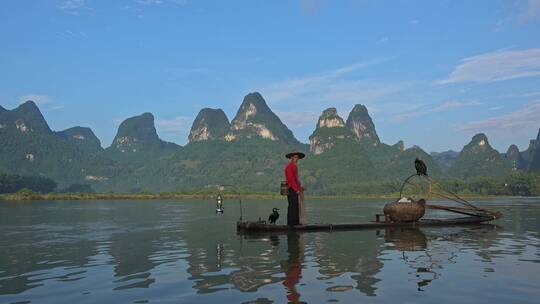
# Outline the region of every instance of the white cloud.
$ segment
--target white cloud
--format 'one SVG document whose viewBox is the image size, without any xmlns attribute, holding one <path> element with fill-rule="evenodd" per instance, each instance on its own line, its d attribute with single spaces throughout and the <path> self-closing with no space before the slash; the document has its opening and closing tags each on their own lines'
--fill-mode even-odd
<svg viewBox="0 0 540 304">
<path fill-rule="evenodd" d="M 178 116 L 172 119 L 156 119 L 156 128 L 159 132 L 166 133 L 185 133 L 189 132 L 193 118 L 189 117 L 182 116 Z"/>
<path fill-rule="evenodd" d="M 530 129 L 538 129 L 540 126 L 540 100 L 531 103 L 512 113 L 494 117 L 487 119 L 463 124 L 457 128 L 462 131 L 481 132 L 488 132 L 502 136 L 514 136 L 519 134 L 523 134 L 530 131 Z"/>
<path fill-rule="evenodd" d="M 184 6 L 187 4 L 188 0 L 132 0 L 131 5 L 124 5 L 121 9 L 132 11 L 138 19 L 144 19 L 146 15 L 145 15 L 147 11 L 152 10 L 152 8 L 159 8 L 166 7 L 168 8 Z"/>
<path fill-rule="evenodd" d="M 79 15 L 83 10 L 85 10 L 89 9 L 86 4 L 86 0 L 63 0 L 58 6 L 57 4 L 57 8 L 67 13 L 75 15 Z"/>
<path fill-rule="evenodd" d="M 374 102 L 387 96 L 398 92 L 410 86 L 412 84 L 407 82 L 391 83 L 383 83 L 372 81 L 356 80 L 358 81 L 340 81 L 328 85 L 321 96 L 321 102 L 326 104 L 330 103 L 342 106 L 350 106 L 357 103 L 369 103 Z"/>
<path fill-rule="evenodd" d="M 383 83 L 375 81 L 360 79 L 354 79 L 351 74 L 365 68 L 380 64 L 389 60 L 387 57 L 363 62 L 360 62 L 343 67 L 316 74 L 290 78 L 283 81 L 276 82 L 266 85 L 258 86 L 270 104 L 275 105 L 289 103 L 294 103 L 295 106 L 307 108 L 307 107 L 319 109 L 322 106 L 329 104 L 336 106 L 344 106 L 348 107 L 356 103 L 373 102 L 389 94 L 395 93 L 410 85 L 410 83 Z"/>
<path fill-rule="evenodd" d="M 307 111 L 309 112 L 291 112 L 275 111 L 276 115 L 281 119 L 283 123 L 289 127 L 295 127 L 314 126 L 317 122 L 319 115 L 318 113 Z"/>
<path fill-rule="evenodd" d="M 163 3 L 163 1 L 161 0 L 136 0 L 136 3 L 144 5 L 158 5 Z"/>
<path fill-rule="evenodd" d="M 37 94 L 25 94 L 27 95 L 20 96 L 19 99 L 19 104 L 23 103 L 30 100 L 40 105 L 50 104 L 54 102 L 52 97 L 48 96 L 49 95 Z"/>
<path fill-rule="evenodd" d="M 423 113 L 417 112 L 404 112 L 406 113 L 401 113 L 394 116 L 393 116 L 391 120 L 394 122 L 398 123 L 407 121 L 410 119 L 423 115 Z"/>
<path fill-rule="evenodd" d="M 426 104 L 420 104 L 422 103 L 417 104 L 401 103 L 392 103 L 392 106 L 396 108 L 403 109 L 403 111 L 393 116 L 392 116 L 390 120 L 397 123 L 407 121 L 405 120 L 419 116 L 424 115 Z"/>
<path fill-rule="evenodd" d="M 142 5 L 148 6 L 161 5 L 165 3 L 170 3 L 178 5 L 183 5 L 187 4 L 187 0 L 135 0 L 135 3 Z"/>
<path fill-rule="evenodd" d="M 55 106 L 51 106 L 50 109 L 51 110 L 55 111 L 62 110 L 66 107 L 63 105 L 53 105 Z"/>
<path fill-rule="evenodd" d="M 403 122 L 415 117 L 423 116 L 432 113 L 437 113 L 444 112 L 460 108 L 466 107 L 470 107 L 482 105 L 483 103 L 475 101 L 468 101 L 450 100 L 436 106 L 427 107 L 422 107 L 422 105 L 418 105 L 414 108 L 402 113 L 400 113 L 392 117 L 392 121 L 397 122 Z"/>
<path fill-rule="evenodd" d="M 446 79 L 441 80 L 434 82 L 437 84 L 443 84 L 469 82 L 485 83 L 525 77 L 531 77 L 540 76 L 540 48 L 533 49 L 513 51 L 508 50 L 487 53 L 463 59 L 461 64 L 456 67 Z"/>
<path fill-rule="evenodd" d="M 526 98 L 531 97 L 540 96 L 540 92 L 527 92 L 529 93 L 525 93 L 521 96 L 524 97 L 528 97 Z"/>
<path fill-rule="evenodd" d="M 56 37 L 63 40 L 68 40 L 82 38 L 86 38 L 87 36 L 84 32 L 80 31 L 63 30 L 64 31 L 57 31 L 56 33 Z"/>
<path fill-rule="evenodd" d="M 443 112 L 458 108 L 483 105 L 483 103 L 475 101 L 466 101 L 450 100 L 430 110 L 430 112 Z"/>
</svg>

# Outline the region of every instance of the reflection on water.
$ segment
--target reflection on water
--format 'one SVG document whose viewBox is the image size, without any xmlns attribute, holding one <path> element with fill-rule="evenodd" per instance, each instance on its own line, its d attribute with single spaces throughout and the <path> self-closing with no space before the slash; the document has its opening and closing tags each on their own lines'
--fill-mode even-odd
<svg viewBox="0 0 540 304">
<path fill-rule="evenodd" d="M 0 203 L 0 303 L 25 302 L 47 303 L 70 302 L 86 303 L 107 302 L 137 303 L 152 302 L 197 303 L 218 301 L 236 303 L 296 303 L 357 302 L 361 299 L 386 301 L 398 297 L 404 301 L 453 303 L 457 301 L 495 303 L 511 302 L 530 303 L 540 295 L 540 226 L 537 220 L 540 213 L 540 201 L 522 199 L 509 202 L 488 201 L 484 203 L 504 210 L 506 217 L 492 224 L 453 228 L 391 229 L 363 231 L 265 234 L 236 234 L 234 223 L 239 215 L 230 208 L 222 215 L 215 215 L 213 202 L 196 201 L 190 202 L 62 202 Z M 319 201 L 307 206 L 308 220 L 316 221 L 323 212 L 329 223 L 365 221 L 385 202 Z M 283 202 L 253 201 L 246 208 L 244 217 L 257 218 Z"/>
<path fill-rule="evenodd" d="M 303 246 L 300 242 L 301 234 L 293 233 L 287 233 L 287 242 L 288 258 L 281 261 L 281 269 L 285 276 L 283 283 L 287 290 L 287 300 L 294 303 L 298 303 L 300 299 L 300 295 L 297 290 L 297 286 L 302 276 L 302 264 L 304 259 L 303 254 Z"/>
</svg>

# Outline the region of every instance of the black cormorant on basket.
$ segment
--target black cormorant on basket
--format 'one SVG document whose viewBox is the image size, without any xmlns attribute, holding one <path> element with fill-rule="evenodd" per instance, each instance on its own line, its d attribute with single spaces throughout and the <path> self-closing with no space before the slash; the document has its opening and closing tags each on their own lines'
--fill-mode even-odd
<svg viewBox="0 0 540 304">
<path fill-rule="evenodd" d="M 421 160 L 417 158 L 415 160 L 415 168 L 418 176 L 419 175 L 423 175 L 428 176 L 427 171 L 427 167 L 425 163 Z"/>
</svg>

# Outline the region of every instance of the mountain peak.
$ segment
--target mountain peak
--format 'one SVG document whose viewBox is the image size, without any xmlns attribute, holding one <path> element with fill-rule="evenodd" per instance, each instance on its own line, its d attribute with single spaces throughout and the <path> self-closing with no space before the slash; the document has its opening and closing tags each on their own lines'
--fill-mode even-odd
<svg viewBox="0 0 540 304">
<path fill-rule="evenodd" d="M 23 115 L 37 118 L 39 117 L 43 117 L 41 112 L 39 108 L 35 102 L 30 100 L 20 104 L 20 105 L 11 112 L 16 112 Z"/>
<path fill-rule="evenodd" d="M 504 156 L 510 163 L 513 169 L 523 169 L 523 168 L 526 164 L 517 146 L 513 144 L 511 145 L 510 145 L 507 151 Z"/>
<path fill-rule="evenodd" d="M 255 92 L 246 95 L 236 115 L 231 123 L 230 132 L 225 136 L 225 140 L 230 141 L 242 138 L 249 138 L 258 137 L 275 141 L 281 141 L 293 144 L 297 144 L 298 142 L 292 133 L 273 112 L 269 108 L 261 94 Z"/>
<path fill-rule="evenodd" d="M 319 118 L 317 125 L 317 128 L 340 128 L 345 126 L 345 124 L 343 120 L 337 113 L 337 109 L 332 107 L 325 110 L 324 110 Z"/>
<path fill-rule="evenodd" d="M 233 121 L 243 122 L 256 115 L 260 113 L 272 113 L 272 112 L 264 99 L 260 93 L 256 92 L 253 92 L 248 94 L 244 97 L 243 101 Z M 243 114 L 244 117 L 239 117 L 239 114 Z"/>
<path fill-rule="evenodd" d="M 259 92 L 253 92 L 249 93 L 244 97 L 242 105 L 251 104 L 257 107 L 259 110 L 266 109 L 270 110 L 266 102 L 262 96 Z"/>
<path fill-rule="evenodd" d="M 352 110 L 351 113 L 357 113 L 368 114 L 368 111 L 366 106 L 361 104 L 355 104 L 355 105 Z"/>
<path fill-rule="evenodd" d="M 371 144 L 375 146 L 380 144 L 380 140 L 376 132 L 374 124 L 370 116 L 366 107 L 360 104 L 356 104 L 350 113 L 347 119 L 346 126 L 352 131 L 353 131 L 361 142 L 365 142 Z"/>
<path fill-rule="evenodd" d="M 99 140 L 90 128 L 77 126 L 62 131 L 56 132 L 57 135 L 65 140 L 74 144 L 80 148 L 87 151 L 92 152 L 96 152 L 102 150 L 101 144 Z"/>
<path fill-rule="evenodd" d="M 534 158 L 534 154 L 536 153 L 536 150 L 540 150 L 537 146 L 538 146 L 539 139 L 531 139 L 529 142 L 529 145 L 526 150 L 520 153 L 525 163 L 528 163 L 530 166 L 530 162 L 532 162 Z M 539 129 L 538 134 L 537 138 L 540 136 L 540 130 Z"/>
<path fill-rule="evenodd" d="M 119 162 L 124 163 L 133 168 L 147 164 L 150 160 L 172 154 L 180 149 L 180 146 L 173 143 L 163 141 L 158 136 L 154 123 L 154 116 L 149 112 L 125 119 L 120 125 L 111 146 L 105 149 L 105 155 Z"/>
<path fill-rule="evenodd" d="M 474 135 L 470 142 L 464 146 L 458 157 L 454 166 L 451 170 L 451 175 L 462 178 L 467 178 L 475 176 L 502 176 L 507 173 L 510 168 L 509 164 L 503 160 L 501 154 L 490 146 L 487 136 L 482 133 Z"/>
<path fill-rule="evenodd" d="M 111 147 L 122 150 L 122 152 L 129 150 L 135 152 L 143 146 L 151 147 L 160 145 L 161 141 L 157 134 L 154 123 L 154 116 L 150 113 L 147 112 L 140 115 L 125 119 L 120 125 L 112 145 Z"/>
<path fill-rule="evenodd" d="M 154 117 L 153 114 L 149 112 L 145 112 L 140 115 L 140 116 L 145 118 L 148 119 L 152 119 L 153 121 Z"/>
<path fill-rule="evenodd" d="M 223 139 L 229 130 L 230 126 L 229 120 L 223 110 L 219 109 L 203 108 L 198 114 L 196 118 L 193 123 L 189 136 L 189 142 L 202 141 L 206 140 L 219 139 Z"/>
<path fill-rule="evenodd" d="M 536 147 L 537 140 L 536 139 L 532 139 L 529 141 L 529 145 L 526 151 L 531 151 L 535 149 Z"/>
<path fill-rule="evenodd" d="M 515 144 L 511 144 L 507 150 L 506 154 L 508 155 L 518 153 L 519 155 L 519 150 L 517 146 Z"/>
<path fill-rule="evenodd" d="M 475 135 L 474 135 L 470 143 L 470 144 L 474 144 L 478 146 L 483 147 L 485 146 L 490 147 L 487 136 L 483 133 L 479 133 Z"/>
<path fill-rule="evenodd" d="M 451 168 L 454 164 L 459 154 L 460 153 L 452 150 L 447 150 L 449 151 L 438 152 L 434 152 L 430 153 L 430 155 L 435 162 L 436 163 L 437 163 L 442 170 L 445 171 Z"/>
<path fill-rule="evenodd" d="M 50 133 L 52 132 L 42 114 L 37 106 L 34 102 L 29 100 L 20 105 L 16 108 L 12 110 L 5 110 L 7 109 L 0 110 L 0 123 L 4 126 L 13 126 L 19 131 L 24 133 L 36 131 L 41 132 Z"/>
<path fill-rule="evenodd" d="M 540 172 L 540 128 L 536 139 L 537 140 L 530 140 L 530 144 L 528 149 L 525 152 L 528 162 L 527 169 L 530 171 L 536 172 L 536 171 Z"/>
<path fill-rule="evenodd" d="M 392 146 L 395 147 L 400 151 L 404 151 L 405 150 L 404 141 L 402 140 L 400 140 L 395 144 Z"/>
<path fill-rule="evenodd" d="M 37 105 L 34 101 L 30 100 L 27 100 L 19 105 L 18 108 L 25 108 L 37 110 L 36 109 L 39 111 L 39 109 Z"/>
<path fill-rule="evenodd" d="M 321 154 L 331 149 L 339 143 L 343 142 L 356 143 L 357 139 L 355 135 L 352 131 L 345 127 L 345 124 L 342 118 L 337 114 L 337 110 L 334 108 L 328 108 L 322 112 L 317 123 L 317 126 L 315 130 L 309 138 L 310 144 L 310 149 L 313 154 Z"/>
</svg>

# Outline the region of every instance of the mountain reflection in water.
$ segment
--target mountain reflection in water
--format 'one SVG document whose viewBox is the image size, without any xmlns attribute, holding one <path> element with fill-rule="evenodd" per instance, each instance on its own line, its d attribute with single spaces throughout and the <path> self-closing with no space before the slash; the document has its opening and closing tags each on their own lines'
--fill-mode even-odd
<svg viewBox="0 0 540 304">
<path fill-rule="evenodd" d="M 214 215 L 212 202 L 101 202 L 68 202 L 0 203 L 0 302 L 5 303 L 30 301 L 44 303 L 71 302 L 175 302 L 190 303 L 219 301 L 237 303 L 289 303 L 351 302 L 364 298 L 390 299 L 398 296 L 406 300 L 427 303 L 434 299 L 442 303 L 455 302 L 456 298 L 482 293 L 494 304 L 512 298 L 524 303 L 530 302 L 539 292 L 540 254 L 539 225 L 536 219 L 540 213 L 536 204 L 518 202 L 510 208 L 504 205 L 506 217 L 492 224 L 462 227 L 303 233 L 236 234 L 234 223 L 239 215 L 231 207 L 221 216 Z M 376 208 L 385 202 L 356 203 L 336 201 L 331 207 L 324 204 L 308 206 L 307 211 L 324 211 L 329 222 L 367 221 Z M 275 205 L 286 210 L 280 204 L 254 201 L 249 204 L 244 216 L 254 218 L 266 214 Z M 426 299 L 418 297 L 419 293 L 431 295 Z M 457 287 L 464 294 L 457 294 Z"/>
</svg>

